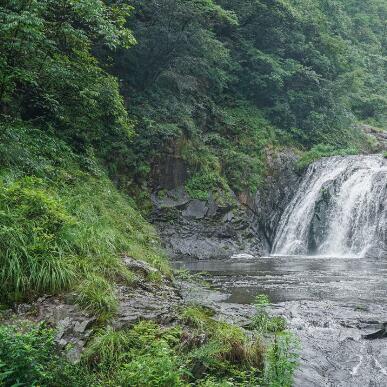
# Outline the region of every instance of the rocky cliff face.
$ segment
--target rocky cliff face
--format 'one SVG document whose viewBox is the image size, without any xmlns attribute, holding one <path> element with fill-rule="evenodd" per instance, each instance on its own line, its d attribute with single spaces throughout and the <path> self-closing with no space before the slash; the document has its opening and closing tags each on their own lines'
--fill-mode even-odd
<svg viewBox="0 0 387 387">
<path fill-rule="evenodd" d="M 158 171 L 165 171 L 162 176 L 157 178 L 157 187 L 152 195 L 153 211 L 151 219 L 159 231 L 162 240 L 171 258 L 195 258 L 200 259 L 227 258 L 235 254 L 243 253 L 257 256 L 269 253 L 279 219 L 286 206 L 297 188 L 299 179 L 295 169 L 296 156 L 289 150 L 283 152 L 267 154 L 267 176 L 261 189 L 254 197 L 244 194 L 225 200 L 218 200 L 210 194 L 207 201 L 190 198 L 184 188 L 184 179 L 187 174 L 183 169 L 183 163 L 178 159 L 174 160 L 170 157 L 166 158 L 165 166 L 161 165 L 156 166 Z M 172 172 L 177 170 L 178 177 Z"/>
<path fill-rule="evenodd" d="M 153 193 L 152 198 L 154 208 L 152 219 L 157 228 L 168 252 L 172 258 L 192 258 L 205 259 L 229 257 L 234 254 L 243 252 L 253 255 L 261 255 L 263 248 L 260 236 L 255 227 L 253 213 L 236 200 L 232 203 L 220 204 L 210 195 L 207 201 L 192 199 L 186 193 L 182 185 L 174 189 L 164 192 L 162 198 L 160 193 Z"/>
<path fill-rule="evenodd" d="M 294 195 L 300 182 L 300 174 L 297 172 L 296 165 L 298 158 L 292 150 L 285 149 L 280 152 L 268 152 L 266 156 L 267 162 L 267 174 L 263 186 L 256 192 L 254 203 L 254 211 L 259 230 L 264 239 L 266 252 L 270 252 L 272 247 L 279 222 L 282 214 Z"/>
</svg>

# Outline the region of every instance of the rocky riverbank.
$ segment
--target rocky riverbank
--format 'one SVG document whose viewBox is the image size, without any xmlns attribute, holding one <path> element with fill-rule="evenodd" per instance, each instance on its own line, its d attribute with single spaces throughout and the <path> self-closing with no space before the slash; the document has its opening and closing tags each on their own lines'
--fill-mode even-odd
<svg viewBox="0 0 387 387">
<path fill-rule="evenodd" d="M 55 342 L 59 350 L 64 353 L 71 362 L 76 363 L 80 360 L 83 352 L 88 343 L 93 336 L 102 326 L 107 325 L 118 331 L 129 329 L 141 321 L 152 321 L 165 327 L 169 327 L 177 324 L 181 310 L 190 305 L 206 307 L 213 311 L 214 319 L 227 322 L 242 327 L 247 325 L 254 312 L 254 307 L 247 305 L 232 304 L 222 302 L 229 296 L 218 291 L 209 289 L 190 278 L 172 280 L 162 276 L 160 281 L 151 282 L 140 276 L 138 281 L 134 287 L 124 286 L 116 286 L 119 303 L 118 312 L 107 322 L 101 322 L 94 315 L 79 307 L 75 302 L 75 295 L 71 293 L 58 296 L 45 295 L 39 298 L 34 302 L 15 305 L 15 309 L 4 310 L 0 316 L 1 324 L 12 324 L 16 322 L 29 321 L 36 323 L 44 323 L 56 330 Z M 143 262 L 126 257 L 124 261 L 130 270 L 135 270 L 139 273 L 148 274 L 156 269 Z"/>
</svg>

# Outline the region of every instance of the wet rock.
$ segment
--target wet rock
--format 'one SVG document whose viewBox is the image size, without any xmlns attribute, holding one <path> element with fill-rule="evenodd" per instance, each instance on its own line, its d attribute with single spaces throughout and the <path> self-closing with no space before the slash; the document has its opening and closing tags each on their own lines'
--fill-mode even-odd
<svg viewBox="0 0 387 387">
<path fill-rule="evenodd" d="M 381 323 L 381 329 L 380 329 L 376 332 L 370 334 L 364 335 L 361 337 L 368 340 L 372 340 L 377 339 L 387 338 L 387 323 L 383 323 L 382 325 Z"/>
<path fill-rule="evenodd" d="M 227 223 L 232 221 L 233 219 L 233 213 L 234 212 L 230 211 L 224 215 L 222 219 L 223 222 Z"/>
<path fill-rule="evenodd" d="M 17 305 L 16 309 L 16 313 L 21 314 L 26 314 L 32 311 L 33 309 L 33 305 L 24 303 Z"/>
<path fill-rule="evenodd" d="M 243 192 L 236 195 L 229 192 L 218 197 L 209 192 L 207 201 L 190 198 L 185 190 L 184 185 L 189 174 L 179 157 L 179 145 L 175 144 L 163 160 L 156 160 L 152 174 L 152 185 L 154 189 L 152 196 L 153 210 L 151 219 L 157 228 L 167 251 L 172 258 L 193 257 L 198 259 L 227 258 L 241 250 L 253 255 L 259 256 L 270 251 L 278 223 L 283 212 L 298 186 L 299 178 L 295 166 L 298 157 L 290 150 L 285 150 L 278 152 L 268 151 L 266 155 L 268 170 L 263 186 L 256 195 Z"/>
<path fill-rule="evenodd" d="M 319 199 L 316 202 L 313 218 L 311 220 L 309 229 L 308 244 L 308 251 L 311 253 L 316 253 L 319 246 L 326 240 L 329 227 L 329 223 L 331 219 L 330 209 L 332 205 L 332 199 L 334 195 L 335 191 L 335 185 L 334 183 L 325 187 L 321 190 Z"/>
<path fill-rule="evenodd" d="M 96 321 L 95 317 L 82 310 L 77 305 L 67 303 L 68 297 L 43 296 L 31 304 L 20 304 L 15 311 L 17 313 L 9 317 L 9 321 L 22 320 L 28 320 L 36 322 L 45 322 L 56 329 L 55 341 L 59 348 L 64 351 L 69 360 L 74 363 L 80 360 L 80 356 L 88 339 L 92 333 L 94 324 Z"/>
<path fill-rule="evenodd" d="M 251 305 L 229 303 L 225 302 L 229 297 L 231 295 L 215 290 L 206 288 L 197 283 L 188 281 L 177 281 L 176 285 L 178 286 L 185 304 L 196 304 L 209 308 L 213 311 L 215 320 L 223 321 L 243 327 L 249 325 L 251 321 L 251 317 L 255 314 L 255 308 Z"/>
<path fill-rule="evenodd" d="M 182 212 L 182 216 L 187 218 L 202 219 L 206 216 L 208 209 L 206 202 L 199 200 L 195 199 L 195 200 L 190 201 L 186 209 Z"/>
<path fill-rule="evenodd" d="M 112 322 L 112 326 L 116 328 L 128 328 L 142 320 L 153 320 L 162 323 L 166 323 L 176 318 L 176 313 L 182 302 L 181 296 L 171 282 L 165 280 L 160 284 L 153 283 L 149 283 L 142 287 L 134 289 L 124 286 L 118 287 L 119 306 L 118 311 Z"/>
<path fill-rule="evenodd" d="M 278 152 L 267 151 L 266 157 L 267 169 L 268 171 L 262 187 L 256 194 L 254 200 L 253 208 L 257 221 L 260 233 L 265 241 L 265 252 L 269 253 L 271 249 L 279 222 L 284 211 L 296 192 L 300 182 L 300 175 L 296 167 L 298 156 L 291 150 L 288 149 Z"/>
<path fill-rule="evenodd" d="M 190 199 L 183 186 L 178 187 L 168 191 L 160 191 L 152 193 L 151 197 L 152 203 L 155 207 L 159 209 L 164 208 L 180 208 L 187 204 L 190 200 Z"/>
<path fill-rule="evenodd" d="M 190 257 L 200 259 L 208 259 L 222 257 L 226 258 L 242 250 L 258 256 L 262 250 L 261 240 L 254 225 L 252 212 L 244 208 L 235 201 L 234 203 L 217 202 L 211 193 L 207 201 L 193 200 L 181 207 L 167 208 L 155 207 L 152 216 L 152 221 L 158 229 L 162 240 L 167 251 L 172 258 Z"/>
<path fill-rule="evenodd" d="M 219 207 L 214 198 L 212 194 L 210 194 L 209 197 L 207 204 L 208 207 L 207 216 L 211 218 L 212 217 L 216 216 Z"/>
<path fill-rule="evenodd" d="M 244 253 L 239 253 L 241 254 L 235 254 L 231 256 L 231 259 L 240 260 L 249 260 L 254 259 L 256 258 L 252 255 Z"/>
</svg>

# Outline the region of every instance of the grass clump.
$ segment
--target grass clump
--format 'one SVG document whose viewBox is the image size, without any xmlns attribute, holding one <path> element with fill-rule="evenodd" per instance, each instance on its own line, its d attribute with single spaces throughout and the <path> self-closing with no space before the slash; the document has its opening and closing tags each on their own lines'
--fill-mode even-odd
<svg viewBox="0 0 387 387">
<path fill-rule="evenodd" d="M 51 291 L 56 292 L 67 288 L 74 282 L 75 276 L 71 261 L 72 253 L 67 244 L 64 236 L 74 225 L 75 221 L 68 213 L 58 199 L 44 187 L 40 180 L 26 177 L 8 185 L 0 182 L 0 301 L 19 301 L 28 295 Z"/>
<path fill-rule="evenodd" d="M 114 288 L 104 277 L 96 274 L 92 274 L 82 281 L 77 289 L 77 302 L 87 310 L 95 314 L 97 314 L 102 318 L 108 318 L 116 312 L 118 304 Z"/>
<path fill-rule="evenodd" d="M 142 353 L 137 353 L 128 363 L 124 364 L 118 373 L 117 378 L 118 383 L 123 386 L 150 387 L 156 386 L 175 387 L 184 385 L 182 378 L 182 371 L 179 366 L 179 360 L 176 353 L 162 340 L 158 340 L 148 346 L 146 352 Z"/>
<path fill-rule="evenodd" d="M 83 354 L 83 362 L 91 368 L 98 368 L 105 371 L 110 371 L 116 367 L 125 358 L 126 354 L 131 348 L 131 341 L 127 331 L 117 331 L 108 326 L 105 330 L 103 330 L 96 334 L 91 342 L 88 346 Z"/>
<path fill-rule="evenodd" d="M 123 331 L 115 331 L 109 328 L 96 335 L 88 347 L 82 361 L 92 370 L 96 370 L 100 374 L 102 385 L 159 386 L 181 386 L 185 384 L 183 380 L 184 371 L 181 361 L 175 348 L 180 336 L 180 331 L 177 329 L 161 330 L 159 326 L 152 322 L 143 321 L 134 326 L 131 330 Z"/>
</svg>

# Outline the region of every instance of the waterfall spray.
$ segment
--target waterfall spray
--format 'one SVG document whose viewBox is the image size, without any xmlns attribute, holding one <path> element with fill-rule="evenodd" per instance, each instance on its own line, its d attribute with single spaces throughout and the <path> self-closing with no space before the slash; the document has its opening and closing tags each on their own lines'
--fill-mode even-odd
<svg viewBox="0 0 387 387">
<path fill-rule="evenodd" d="M 273 254 L 290 255 L 315 254 L 333 256 L 357 256 L 361 257 L 369 255 L 380 257 L 386 256 L 387 246 L 387 162 L 380 154 L 370 156 L 353 156 L 324 158 L 314 163 L 309 167 L 303 180 L 295 196 L 286 209 L 281 219 L 273 246 Z"/>
</svg>

